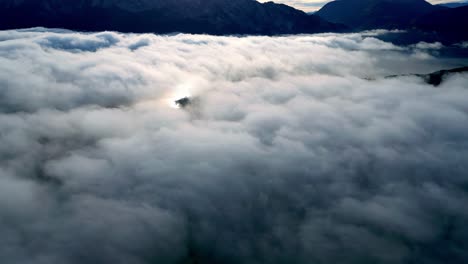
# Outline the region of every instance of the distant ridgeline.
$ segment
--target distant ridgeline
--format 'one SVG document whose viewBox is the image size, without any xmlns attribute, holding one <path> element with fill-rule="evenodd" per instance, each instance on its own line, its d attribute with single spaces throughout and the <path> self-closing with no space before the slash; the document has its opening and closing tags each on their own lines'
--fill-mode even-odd
<svg viewBox="0 0 468 264">
<path fill-rule="evenodd" d="M 413 38 L 421 38 L 425 40 L 434 41 L 439 41 L 445 43 L 452 43 L 462 41 L 468 39 L 468 6 L 462 6 L 455 8 L 451 8 L 439 5 L 433 5 L 424 0 L 336 0 L 327 4 L 315 14 L 331 22 L 344 24 L 354 31 L 376 29 L 400 29 L 409 30 Z M 411 42 L 418 41 L 416 39 Z"/>
<path fill-rule="evenodd" d="M 438 4 L 438 6 L 448 7 L 453 8 L 464 6 L 468 6 L 468 1 L 464 1 L 462 2 L 453 2 Z"/>
<path fill-rule="evenodd" d="M 411 27 L 415 18 L 447 8 L 432 5 L 424 0 L 337 0 L 327 4 L 319 10 L 316 14 L 329 21 L 345 24 L 350 27 L 357 30 L 363 30 L 380 28 L 389 29 L 401 29 Z"/>
<path fill-rule="evenodd" d="M 183 32 L 188 33 L 202 33 L 220 35 L 243 34 L 270 35 L 308 33 L 356 31 L 374 29 L 404 29 L 412 32 L 413 39 L 423 35 L 430 40 L 451 43 L 468 40 L 468 6 L 452 8 L 440 5 L 433 5 L 423 0 L 338 0 L 330 2 L 314 14 L 308 14 L 283 4 L 267 3 L 260 3 L 254 0 L 101 0 L 0 0 L 0 29 L 10 29 L 36 27 L 62 28 L 85 31 L 96 31 L 109 30 L 140 33 L 144 32 L 161 33 Z"/>
<path fill-rule="evenodd" d="M 442 70 L 427 74 L 414 74 L 396 75 L 392 75 L 385 77 L 388 78 L 396 78 L 404 76 L 414 76 L 422 78 L 427 84 L 430 84 L 434 86 L 438 86 L 447 78 L 452 75 L 457 74 L 461 74 L 468 73 L 468 67 L 461 67 L 457 68 L 445 70 Z"/>
<path fill-rule="evenodd" d="M 261 34 L 266 35 L 329 32 L 334 31 L 343 31 L 345 27 L 328 22 L 317 16 L 307 14 L 301 11 L 282 4 L 262 3 L 252 0 L 130 0 L 77 0 L 73 1 L 61 0 L 0 0 L 0 29 L 10 29 L 32 27 L 44 27 L 63 28 L 75 30 L 94 31 L 110 30 L 140 33 L 144 32 L 163 33 L 179 32 L 192 33 L 202 33 L 222 35 L 231 34 Z"/>
</svg>

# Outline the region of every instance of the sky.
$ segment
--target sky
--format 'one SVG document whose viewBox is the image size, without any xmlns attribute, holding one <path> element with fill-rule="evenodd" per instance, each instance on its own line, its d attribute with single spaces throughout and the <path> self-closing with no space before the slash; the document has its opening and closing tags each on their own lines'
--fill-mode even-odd
<svg viewBox="0 0 468 264">
<path fill-rule="evenodd" d="M 415 76 L 384 77 L 393 74 L 425 73 L 467 65 L 467 60 L 437 57 L 444 47 L 441 43 L 420 43 L 410 46 L 398 46 L 376 39 L 383 31 L 349 34 L 326 34 L 273 37 L 260 36 L 236 37 L 181 34 L 170 35 L 126 34 L 111 32 L 84 33 L 35 28 L 0 32 L 0 259 L 2 264 L 81 264 L 104 263 L 120 264 L 255 263 L 346 263 L 351 264 L 468 263 L 468 177 L 468 105 L 467 73 L 448 76 L 438 88 Z M 187 96 L 193 101 L 187 108 L 176 108 L 174 101 Z"/>
<path fill-rule="evenodd" d="M 315 0 L 275 0 L 274 2 L 282 3 L 293 6 L 296 8 L 303 10 L 307 12 L 315 11 L 319 9 L 325 4 L 331 1 Z M 429 3 L 436 4 L 452 2 L 458 2 L 460 1 L 452 0 L 428 0 Z M 270 0 L 260 0 L 260 2 L 267 2 Z"/>
</svg>

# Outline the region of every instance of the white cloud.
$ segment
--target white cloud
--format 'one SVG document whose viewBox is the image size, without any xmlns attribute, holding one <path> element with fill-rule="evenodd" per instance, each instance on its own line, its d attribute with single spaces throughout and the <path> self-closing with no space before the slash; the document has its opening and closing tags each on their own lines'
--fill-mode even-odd
<svg viewBox="0 0 468 264">
<path fill-rule="evenodd" d="M 35 29 L 0 32 L 0 230 L 0 259 L 5 263 L 136 263 L 316 263 L 404 263 L 407 259 L 436 263 L 466 258 L 468 250 L 463 242 L 468 239 L 465 225 L 468 215 L 464 209 L 468 200 L 466 191 L 468 108 L 467 74 L 454 75 L 435 88 L 416 77 L 382 78 L 393 74 L 430 72 L 463 64 L 463 60 L 438 58 L 427 52 L 440 45 L 427 43 L 401 48 L 374 38 L 383 31 L 358 34 L 329 34 L 280 37 L 220 37 L 184 34 L 167 36 L 124 34 L 109 32 L 91 34 Z M 186 95 L 196 99 L 197 103 L 185 109 L 172 108 L 173 101 Z"/>
</svg>

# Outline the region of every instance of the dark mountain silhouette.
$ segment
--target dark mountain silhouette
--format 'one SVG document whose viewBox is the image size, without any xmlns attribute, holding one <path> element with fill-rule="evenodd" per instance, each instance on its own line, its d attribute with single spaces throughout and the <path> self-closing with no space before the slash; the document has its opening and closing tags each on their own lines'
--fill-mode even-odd
<svg viewBox="0 0 468 264">
<path fill-rule="evenodd" d="M 456 8 L 450 8 L 434 12 L 420 17 L 415 20 L 414 25 L 417 28 L 427 32 L 434 32 L 443 39 L 453 42 L 468 40 L 468 6 L 463 6 Z"/>
<path fill-rule="evenodd" d="M 368 29 L 404 29 L 407 31 L 397 34 L 389 34 L 379 37 L 397 44 L 410 44 L 422 41 L 433 42 L 437 41 L 447 44 L 468 40 L 468 6 L 453 8 L 432 5 L 424 0 L 334 0 L 314 14 L 308 14 L 283 4 L 276 4 L 272 2 L 262 3 L 252 0 L 102 0 L 0 0 L 0 29 L 10 29 L 34 27 L 63 28 L 82 31 L 98 31 L 109 30 L 140 33 L 144 32 L 161 33 L 183 32 L 188 33 L 203 33 L 219 35 L 242 34 L 272 35 L 285 34 L 331 32 L 356 31 Z"/>
<path fill-rule="evenodd" d="M 432 5 L 424 0 L 336 0 L 327 4 L 315 14 L 325 19 L 332 22 L 345 24 L 354 31 L 377 29 L 401 29 L 405 30 L 404 32 L 388 34 L 379 38 L 401 45 L 413 44 L 421 41 L 432 42 L 439 42 L 448 45 L 468 40 L 468 6 L 464 6 L 455 8 L 450 8 L 436 5 Z"/>
<path fill-rule="evenodd" d="M 454 74 L 467 74 L 468 72 L 468 67 L 461 67 L 457 68 L 445 70 L 442 70 L 427 74 L 416 74 L 394 75 L 388 76 L 385 78 L 395 78 L 403 76 L 416 76 L 422 78 L 425 82 L 434 86 L 439 86 L 446 79 L 450 76 Z"/>
<path fill-rule="evenodd" d="M 314 15 L 310 15 L 288 6 L 269 2 L 263 4 L 253 0 L 131 0 L 0 0 L 0 29 L 8 29 L 43 26 L 48 27 L 65 28 L 75 30 L 93 31 L 110 30 L 139 33 L 143 32 L 166 33 L 175 32 L 221 34 L 264 34 L 268 35 L 279 34 L 310 33 L 344 30 L 343 26 L 330 23 Z"/>
<path fill-rule="evenodd" d="M 327 4 L 315 14 L 331 22 L 340 23 L 344 24 L 356 30 L 373 29 L 402 29 L 410 27 L 414 19 L 423 15 L 446 8 L 432 5 L 424 0 L 336 0 Z"/>
<path fill-rule="evenodd" d="M 459 7 L 466 6 L 468 5 L 468 2 L 453 2 L 449 3 L 439 4 L 436 6 L 441 6 L 451 8 L 455 8 Z"/>
</svg>

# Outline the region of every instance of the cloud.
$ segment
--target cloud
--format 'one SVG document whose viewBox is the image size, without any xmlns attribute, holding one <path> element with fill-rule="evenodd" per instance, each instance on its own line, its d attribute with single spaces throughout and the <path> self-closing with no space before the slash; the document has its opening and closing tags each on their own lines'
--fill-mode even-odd
<svg viewBox="0 0 468 264">
<path fill-rule="evenodd" d="M 456 45 L 462 48 L 468 48 L 468 42 L 461 42 L 463 43 L 459 43 Z"/>
<path fill-rule="evenodd" d="M 440 42 L 430 43 L 424 42 L 420 42 L 412 46 L 415 47 L 415 48 L 424 50 L 425 49 L 429 50 L 432 49 L 436 50 L 440 49 L 444 47 Z"/>
<path fill-rule="evenodd" d="M 33 29 L 0 32 L 0 230 L 0 258 L 3 263 L 81 263 L 413 263 L 463 263 L 468 259 L 467 168 L 468 118 L 466 74 L 452 75 L 436 89 L 417 77 L 382 78 L 389 75 L 408 73 L 425 73 L 466 64 L 466 60 L 438 57 L 429 50 L 445 48 L 436 43 L 423 43 L 408 47 L 396 46 L 374 38 L 383 31 L 352 34 L 328 34 L 273 37 L 221 37 L 182 34 L 168 36 L 125 34 L 111 32 L 87 34 L 61 30 Z M 193 98 L 193 103 L 182 109 L 174 107 L 174 101 L 186 96 Z"/>
</svg>

